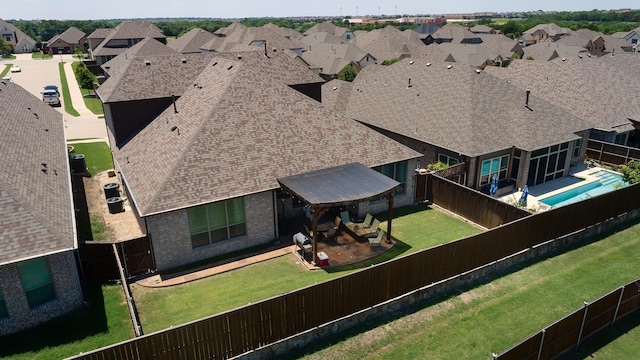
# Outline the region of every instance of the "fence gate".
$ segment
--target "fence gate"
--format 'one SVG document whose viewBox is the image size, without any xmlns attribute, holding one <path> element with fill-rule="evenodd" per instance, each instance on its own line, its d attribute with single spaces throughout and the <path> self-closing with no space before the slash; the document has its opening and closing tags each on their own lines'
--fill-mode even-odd
<svg viewBox="0 0 640 360">
<path fill-rule="evenodd" d="M 79 265 L 84 279 L 89 280 L 111 280 L 119 278 L 118 266 L 113 251 L 112 243 L 87 241 L 80 244 L 78 250 Z M 126 278 L 147 273 L 155 269 L 155 263 L 151 249 L 150 239 L 147 237 L 140 238 L 126 241 L 116 244 L 116 248 L 122 261 Z"/>
<path fill-rule="evenodd" d="M 415 197 L 415 201 L 418 202 L 422 202 L 426 200 L 427 200 L 427 176 L 426 174 L 422 174 L 416 173 L 416 180 Z"/>
<path fill-rule="evenodd" d="M 155 264 L 152 252 L 150 241 L 148 237 L 143 237 L 136 239 L 123 242 L 119 244 L 119 249 L 125 270 L 125 275 L 128 277 L 145 274 L 155 269 Z"/>
</svg>

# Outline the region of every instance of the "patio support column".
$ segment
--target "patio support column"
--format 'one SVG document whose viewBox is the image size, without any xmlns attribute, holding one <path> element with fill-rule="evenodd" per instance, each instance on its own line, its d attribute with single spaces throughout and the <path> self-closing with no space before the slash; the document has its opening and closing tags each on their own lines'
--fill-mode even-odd
<svg viewBox="0 0 640 360">
<path fill-rule="evenodd" d="M 318 219 L 328 210 L 325 208 L 316 208 L 312 207 L 311 217 L 312 223 L 312 232 L 313 236 L 312 237 L 312 260 L 314 264 L 318 264 L 317 252 L 318 228 Z"/>
<path fill-rule="evenodd" d="M 394 191 L 388 194 L 387 197 L 389 206 L 388 209 L 387 231 L 387 242 L 390 243 L 392 242 L 391 237 L 392 225 L 393 211 L 394 193 L 395 189 Z"/>
</svg>

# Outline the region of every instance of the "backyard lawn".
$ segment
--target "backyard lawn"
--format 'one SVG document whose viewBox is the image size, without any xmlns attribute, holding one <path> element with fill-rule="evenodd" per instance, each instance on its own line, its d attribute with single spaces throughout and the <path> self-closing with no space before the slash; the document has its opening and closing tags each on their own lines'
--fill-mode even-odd
<svg viewBox="0 0 640 360">
<path fill-rule="evenodd" d="M 442 211 L 420 205 L 397 210 L 393 221 L 394 235 L 398 240 L 398 244 L 391 250 L 369 261 L 328 271 L 308 271 L 293 254 L 277 258 L 219 275 L 174 287 L 154 289 L 145 288 L 134 284 L 131 287 L 145 333 L 159 330 L 234 308 L 327 280 L 370 265 L 436 245 L 480 232 L 482 230 Z M 206 308 L 196 304 L 207 304 Z"/>
<path fill-rule="evenodd" d="M 0 338 L 0 358 L 4 360 L 33 359 L 60 359 L 75 355 L 129 339 L 134 336 L 124 295 L 120 285 L 109 285 L 83 284 L 84 297 L 87 302 L 86 306 L 48 322 L 25 331 Z"/>
<path fill-rule="evenodd" d="M 640 259 L 640 223 L 632 227 L 612 233 L 605 239 L 532 265 L 465 292 L 456 293 L 433 301 L 401 318 L 384 323 L 370 324 L 338 338 L 334 338 L 323 344 L 324 348 L 307 349 L 306 359 L 377 359 L 400 358 L 453 359 L 490 359 L 492 353 L 499 353 L 565 315 L 583 306 L 583 301 L 592 301 L 604 294 L 639 277 L 637 265 Z M 612 359 L 632 358 L 640 352 L 640 343 L 632 334 L 639 334 L 637 314 L 631 324 L 613 332 L 622 335 L 611 344 L 599 344 L 592 350 L 597 351 L 595 358 Z M 303 354 L 292 354 L 291 358 L 297 358 Z M 584 358 L 590 358 L 589 354 L 584 354 Z"/>
</svg>

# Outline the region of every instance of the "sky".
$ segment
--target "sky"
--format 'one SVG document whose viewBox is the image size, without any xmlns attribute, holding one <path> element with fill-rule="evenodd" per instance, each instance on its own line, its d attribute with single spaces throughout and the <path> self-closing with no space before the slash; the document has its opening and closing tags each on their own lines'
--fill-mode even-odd
<svg viewBox="0 0 640 360">
<path fill-rule="evenodd" d="M 352 16 L 402 14 L 437 14 L 468 13 L 489 11 L 496 12 L 512 12 L 541 10 L 548 11 L 584 11 L 596 9 L 603 10 L 627 8 L 640 9 L 640 3 L 636 0 L 562 0 L 515 1 L 495 0 L 442 0 L 438 1 L 410 0 L 381 1 L 371 0 L 280 0 L 276 1 L 244 0 L 116 0 L 98 1 L 76 0 L 3 0 L 0 9 L 0 18 L 7 20 L 35 20 L 86 20 L 109 19 L 154 18 L 198 17 L 211 18 L 282 17 L 309 16 Z"/>
</svg>

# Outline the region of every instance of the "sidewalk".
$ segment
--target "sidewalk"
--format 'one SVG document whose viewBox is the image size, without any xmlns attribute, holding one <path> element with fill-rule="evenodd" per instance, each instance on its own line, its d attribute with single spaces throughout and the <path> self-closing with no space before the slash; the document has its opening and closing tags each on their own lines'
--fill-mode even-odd
<svg viewBox="0 0 640 360">
<path fill-rule="evenodd" d="M 214 265 L 195 271 L 188 271 L 176 274 L 166 275 L 155 275 L 136 281 L 137 285 L 154 288 L 172 286 L 204 278 L 240 268 L 282 256 L 296 253 L 297 249 L 295 245 L 290 245 L 267 252 L 247 257 L 237 259 L 218 265 Z"/>
<path fill-rule="evenodd" d="M 79 118 L 86 118 L 97 119 L 98 116 L 86 108 L 83 96 L 76 80 L 74 72 L 72 66 L 72 61 L 68 61 L 64 63 L 64 68 L 71 99 L 74 109 L 80 114 Z"/>
</svg>

